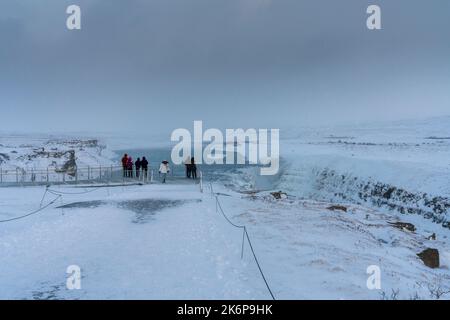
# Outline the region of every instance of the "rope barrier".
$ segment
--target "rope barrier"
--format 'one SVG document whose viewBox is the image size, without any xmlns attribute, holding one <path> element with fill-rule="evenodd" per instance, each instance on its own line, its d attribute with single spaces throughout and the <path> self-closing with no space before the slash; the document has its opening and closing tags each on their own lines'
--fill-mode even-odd
<svg viewBox="0 0 450 320">
<path fill-rule="evenodd" d="M 0 223 L 8 222 L 17 220 L 22 219 L 27 217 L 38 213 L 49 207 L 51 205 L 55 203 L 58 199 L 62 199 L 62 195 L 77 195 L 90 193 L 99 189 L 100 189 L 100 187 L 82 192 L 66 192 L 49 189 L 49 186 L 47 186 L 44 193 L 42 198 L 41 199 L 39 209 L 36 210 L 24 215 L 17 217 L 12 218 L 10 219 L 0 220 Z M 47 193 L 50 193 L 57 196 L 54 199 L 44 206 L 42 206 L 44 200 Z"/>
<path fill-rule="evenodd" d="M 66 192 L 50 189 L 47 188 L 47 191 L 50 193 L 57 195 L 80 195 L 90 193 L 95 191 L 101 188 L 102 187 L 96 187 L 96 188 L 82 192 Z"/>
<path fill-rule="evenodd" d="M 0 220 L 0 223 L 8 222 L 17 220 L 22 219 L 29 216 L 36 214 L 42 211 L 50 206 L 63 196 L 59 195 L 57 197 L 50 202 L 44 206 L 42 206 L 38 209 L 34 211 L 24 215 L 10 219 Z M 45 197 L 45 192 L 44 195 Z"/>
<path fill-rule="evenodd" d="M 39 209 L 24 215 L 10 219 L 0 220 L 0 223 L 13 221 L 21 219 L 38 213 L 49 207 L 51 205 L 55 203 L 58 199 L 62 200 L 62 196 L 65 195 L 80 195 L 90 193 L 102 188 L 103 187 L 97 187 L 93 189 L 82 192 L 67 192 L 50 189 L 49 190 L 49 186 L 46 186 L 46 188 L 42 198 L 41 199 Z M 42 205 L 47 194 L 48 193 L 52 194 L 56 196 L 53 200 L 44 206 L 42 206 Z"/>
<path fill-rule="evenodd" d="M 229 224 L 236 228 L 243 230 L 242 247 L 241 254 L 241 258 L 243 258 L 244 248 L 244 240 L 247 239 L 250 248 L 254 259 L 264 282 L 273 300 L 276 300 L 274 295 L 269 285 L 265 275 L 262 269 L 259 261 L 254 250 L 251 240 L 245 225 L 238 225 L 232 222 L 225 213 L 219 200 L 219 194 L 214 193 L 213 187 L 211 181 L 210 184 L 211 195 L 216 198 L 216 212 L 220 211 L 223 216 Z M 0 223 L 3 223 L 17 220 L 22 219 L 41 212 L 52 205 L 64 195 L 77 195 L 91 193 L 101 188 L 99 187 L 89 190 L 82 192 L 67 192 L 50 189 L 48 185 L 45 190 L 44 194 L 41 200 L 39 209 L 38 209 L 27 214 L 21 216 L 3 220 L 0 220 Z M 54 199 L 44 206 L 42 204 L 44 200 L 47 193 L 50 193 L 57 196 Z M 201 188 L 201 192 L 203 192 L 203 178 L 201 173 Z"/>
<path fill-rule="evenodd" d="M 246 227 L 244 227 L 244 231 L 249 244 L 255 261 L 262 277 L 271 296 L 273 300 L 276 300 L 270 287 L 263 272 L 259 262 L 253 248 L 253 246 L 248 233 Z"/>
<path fill-rule="evenodd" d="M 220 210 L 222 214 L 228 222 L 232 225 L 237 228 L 241 228 L 243 229 L 246 227 L 242 225 L 237 225 L 230 220 L 225 214 L 223 210 L 219 200 L 218 201 L 218 197 L 219 196 L 215 195 L 218 207 Z"/>
<path fill-rule="evenodd" d="M 234 227 L 239 229 L 243 229 L 243 236 L 242 243 L 241 258 L 243 258 L 244 246 L 244 242 L 245 238 L 246 238 L 259 271 L 266 286 L 273 300 L 277 300 L 276 299 L 272 291 L 264 273 L 262 270 L 261 266 L 255 252 L 249 235 L 247 231 L 247 229 L 245 225 L 238 225 L 232 222 L 225 213 L 219 200 L 219 195 L 214 193 L 214 192 L 212 184 L 211 182 L 210 185 L 211 194 L 215 196 L 216 200 L 216 212 L 220 211 L 225 219 L 230 224 Z"/>
</svg>

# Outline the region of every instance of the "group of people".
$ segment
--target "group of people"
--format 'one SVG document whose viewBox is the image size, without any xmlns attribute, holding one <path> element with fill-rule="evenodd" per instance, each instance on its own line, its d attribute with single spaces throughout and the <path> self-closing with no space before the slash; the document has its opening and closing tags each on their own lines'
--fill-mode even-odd
<svg viewBox="0 0 450 320">
<path fill-rule="evenodd" d="M 197 179 L 197 168 L 196 166 L 194 157 L 190 158 L 187 158 L 185 162 L 186 172 L 186 177 L 188 178 Z"/>
<path fill-rule="evenodd" d="M 149 163 L 146 157 L 138 158 L 134 163 L 132 157 L 125 153 L 121 160 L 123 171 L 123 177 L 125 177 L 134 178 L 132 177 L 140 178 L 142 173 L 144 179 L 147 178 L 148 174 L 148 167 Z M 132 169 L 134 168 L 135 170 Z"/>
<path fill-rule="evenodd" d="M 132 178 L 134 177 L 138 178 L 142 177 L 146 179 L 148 175 L 148 169 L 149 163 L 146 157 L 138 158 L 134 163 L 132 157 L 125 153 L 121 160 L 123 171 L 123 177 Z M 194 157 L 190 158 L 187 158 L 185 163 L 186 171 L 186 177 L 188 178 L 197 179 L 197 168 Z M 167 176 L 170 172 L 169 161 L 165 160 L 161 162 L 159 169 L 159 174 L 162 183 L 166 183 Z"/>
</svg>

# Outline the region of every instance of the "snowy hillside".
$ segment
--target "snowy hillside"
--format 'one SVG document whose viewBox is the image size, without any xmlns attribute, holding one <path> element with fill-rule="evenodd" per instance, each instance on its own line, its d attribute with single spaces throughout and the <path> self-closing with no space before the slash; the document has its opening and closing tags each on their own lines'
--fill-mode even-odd
<svg viewBox="0 0 450 320">
<path fill-rule="evenodd" d="M 338 202 L 342 201 L 409 214 L 418 214 L 450 229 L 450 118 L 440 118 L 419 122 L 401 122 L 355 127 L 337 127 L 294 130 L 285 133 L 281 151 L 283 168 L 275 187 L 304 198 Z"/>
<path fill-rule="evenodd" d="M 22 169 L 24 170 L 54 168 L 58 169 L 67 166 L 76 166 L 81 167 L 105 165 L 113 164 L 112 160 L 114 153 L 105 147 L 106 146 L 94 138 L 74 138 L 69 136 L 65 137 L 54 137 L 46 135 L 37 136 L 35 135 L 22 135 L 0 134 L 0 167 L 4 170 L 9 170 Z"/>
</svg>

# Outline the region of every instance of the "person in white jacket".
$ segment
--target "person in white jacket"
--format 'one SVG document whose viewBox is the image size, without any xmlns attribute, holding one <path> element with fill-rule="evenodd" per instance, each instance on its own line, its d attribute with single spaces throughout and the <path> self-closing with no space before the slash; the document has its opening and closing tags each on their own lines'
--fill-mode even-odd
<svg viewBox="0 0 450 320">
<path fill-rule="evenodd" d="M 162 183 L 166 183 L 166 179 L 167 175 L 170 171 L 170 169 L 168 161 L 164 160 L 160 165 L 159 170 L 160 175 L 162 178 Z"/>
</svg>

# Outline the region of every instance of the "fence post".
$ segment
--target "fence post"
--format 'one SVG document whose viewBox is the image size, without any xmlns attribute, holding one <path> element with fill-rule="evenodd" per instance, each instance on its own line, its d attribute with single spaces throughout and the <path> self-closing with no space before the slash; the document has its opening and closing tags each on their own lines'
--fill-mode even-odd
<svg viewBox="0 0 450 320">
<path fill-rule="evenodd" d="M 113 179 L 113 167 L 111 164 L 110 169 L 110 181 L 114 180 Z"/>
<path fill-rule="evenodd" d="M 88 181 L 90 181 L 90 166 L 88 166 Z"/>
<path fill-rule="evenodd" d="M 218 198 L 216 195 L 215 199 L 216 198 L 215 204 L 216 206 L 216 214 L 218 211 Z"/>
<path fill-rule="evenodd" d="M 99 172 L 100 170 L 99 175 L 99 179 L 101 182 L 102 176 L 102 167 L 100 164 Z"/>
<path fill-rule="evenodd" d="M 200 173 L 200 192 L 203 193 L 203 175 L 201 170 Z"/>
<path fill-rule="evenodd" d="M 47 184 L 49 181 L 49 170 L 47 166 L 46 172 Z"/>
<path fill-rule="evenodd" d="M 20 182 L 18 180 L 18 168 L 16 168 L 16 183 Z"/>
</svg>

